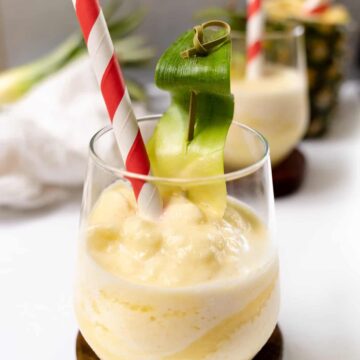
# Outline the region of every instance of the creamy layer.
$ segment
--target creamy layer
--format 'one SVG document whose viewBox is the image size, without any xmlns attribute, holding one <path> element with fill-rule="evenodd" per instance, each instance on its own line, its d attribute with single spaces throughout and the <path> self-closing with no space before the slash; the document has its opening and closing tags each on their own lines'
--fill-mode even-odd
<svg viewBox="0 0 360 360">
<path fill-rule="evenodd" d="M 199 317 L 197 312 L 183 313 L 174 311 L 171 315 L 165 313 L 162 318 L 158 319 L 153 314 L 153 309 L 146 306 L 131 305 L 134 318 L 138 317 L 140 312 L 144 314 L 144 319 L 137 331 L 133 328 L 132 336 L 127 339 L 127 334 L 121 335 L 112 328 L 107 326 L 104 321 L 94 321 L 84 309 L 84 303 L 76 303 L 76 312 L 81 331 L 88 342 L 101 359 L 106 360 L 233 360 L 249 360 L 260 350 L 267 341 L 276 325 L 280 303 L 278 282 L 274 282 L 240 310 L 220 320 L 211 327 L 209 326 L 202 332 L 199 325 L 193 325 L 189 327 L 176 327 L 175 331 L 189 340 L 180 347 L 177 343 L 172 342 L 168 332 L 174 332 L 173 326 L 178 326 L 179 321 L 174 321 L 172 317 L 182 319 L 189 325 L 189 317 Z M 156 344 L 151 348 L 147 343 L 142 343 L 142 336 L 151 338 Z M 143 328 L 149 322 L 156 324 L 145 333 Z M 106 301 L 99 299 L 103 304 L 99 306 L 92 304 L 98 313 Z M 109 316 L 115 317 L 121 314 L 114 312 Z M 126 327 L 120 330 L 126 333 Z M 213 318 L 219 317 L 218 312 Z M 136 339 L 140 337 L 140 344 Z"/>
<path fill-rule="evenodd" d="M 307 126 L 308 120 L 308 107 L 306 79 L 304 74 L 287 67 L 283 67 L 267 66 L 263 77 L 255 80 L 250 80 L 232 77 L 232 92 L 235 98 L 235 105 L 234 120 L 247 125 L 257 130 L 265 136 L 270 145 L 271 159 L 273 166 L 282 161 L 296 146 L 303 136 Z M 230 129 L 227 141 L 227 160 L 234 162 L 235 167 L 237 155 L 244 152 L 241 148 L 241 142 L 237 141 L 240 130 L 236 130 L 236 128 L 233 124 Z"/>
<path fill-rule="evenodd" d="M 102 360 L 154 360 L 247 359 L 255 354 L 266 341 L 275 325 L 278 312 L 278 266 L 276 254 L 268 239 L 265 227 L 254 213 L 243 205 L 230 201 L 224 219 L 207 219 L 194 204 L 178 194 L 170 200 L 161 219 L 155 225 L 138 217 L 131 190 L 120 184 L 115 184 L 104 191 L 91 213 L 81 246 L 75 303 L 77 316 L 82 334 Z"/>
</svg>

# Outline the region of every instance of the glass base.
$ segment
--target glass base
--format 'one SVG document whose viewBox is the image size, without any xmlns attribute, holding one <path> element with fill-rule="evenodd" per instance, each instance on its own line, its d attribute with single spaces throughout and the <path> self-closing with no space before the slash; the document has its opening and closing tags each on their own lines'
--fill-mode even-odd
<svg viewBox="0 0 360 360">
<path fill-rule="evenodd" d="M 303 182 L 305 177 L 306 167 L 306 162 L 305 157 L 299 149 L 295 149 L 286 159 L 272 169 L 273 177 L 274 193 L 275 197 L 280 197 L 289 195 L 297 191 L 301 186 Z"/>
<path fill-rule="evenodd" d="M 281 360 L 283 351 L 283 340 L 281 332 L 277 325 L 272 335 L 268 341 L 258 354 L 257 354 L 253 360 Z M 92 350 L 85 340 L 79 331 L 76 342 L 76 352 L 77 360 L 100 360 Z"/>
</svg>

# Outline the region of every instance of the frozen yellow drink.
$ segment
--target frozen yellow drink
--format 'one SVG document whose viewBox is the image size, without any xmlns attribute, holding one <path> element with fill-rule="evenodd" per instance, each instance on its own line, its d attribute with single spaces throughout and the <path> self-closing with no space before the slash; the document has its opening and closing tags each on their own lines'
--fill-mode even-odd
<svg viewBox="0 0 360 360">
<path fill-rule="evenodd" d="M 223 218 L 210 218 L 180 192 L 171 196 L 160 219 L 152 221 L 142 218 L 137 212 L 136 202 L 131 189 L 118 182 L 103 191 L 84 226 L 80 245 L 76 294 L 76 312 L 82 334 L 102 360 L 248 360 L 264 345 L 276 325 L 279 303 L 278 276 L 278 259 L 265 227 L 261 221 L 250 208 L 230 198 Z"/>
</svg>

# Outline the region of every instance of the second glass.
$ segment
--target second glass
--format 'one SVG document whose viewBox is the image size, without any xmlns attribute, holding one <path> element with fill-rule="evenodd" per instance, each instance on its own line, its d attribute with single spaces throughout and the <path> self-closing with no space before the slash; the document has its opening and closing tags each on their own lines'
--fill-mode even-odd
<svg viewBox="0 0 360 360">
<path fill-rule="evenodd" d="M 246 36 L 241 33 L 233 33 L 233 55 L 231 85 L 235 100 L 235 109 L 234 120 L 247 125 L 257 130 L 264 135 L 270 145 L 272 166 L 276 166 L 290 154 L 303 137 L 307 128 L 309 115 L 309 108 L 307 94 L 307 79 L 304 49 L 303 28 L 299 26 L 289 31 L 266 33 L 263 39 L 263 52 L 264 64 L 262 77 L 251 81 L 246 78 Z M 235 152 L 237 146 L 235 141 L 233 145 Z"/>
</svg>

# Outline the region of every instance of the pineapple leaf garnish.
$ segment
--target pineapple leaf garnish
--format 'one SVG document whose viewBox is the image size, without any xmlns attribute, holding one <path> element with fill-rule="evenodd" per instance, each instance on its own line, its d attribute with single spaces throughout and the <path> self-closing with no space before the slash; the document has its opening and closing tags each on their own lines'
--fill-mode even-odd
<svg viewBox="0 0 360 360">
<path fill-rule="evenodd" d="M 195 27 L 195 38 L 194 31 L 190 30 L 181 35 L 164 53 L 157 64 L 155 78 L 157 86 L 170 92 L 172 96 L 172 102 L 169 108 L 160 120 L 154 133 L 148 144 L 148 149 L 153 173 L 157 176 L 188 179 L 220 175 L 224 173 L 224 147 L 227 134 L 233 115 L 234 102 L 230 90 L 230 75 L 231 43 L 229 37 L 229 28 L 226 23 L 225 30 L 220 22 L 211 22 L 200 27 Z M 161 190 L 165 200 L 169 194 L 178 191 L 186 192 L 187 196 L 201 207 L 208 216 L 221 217 L 225 211 L 226 203 L 226 185 L 223 179 L 205 183 L 200 182 L 185 186 L 162 186 Z M 216 30 L 209 27 L 216 26 Z"/>
</svg>

